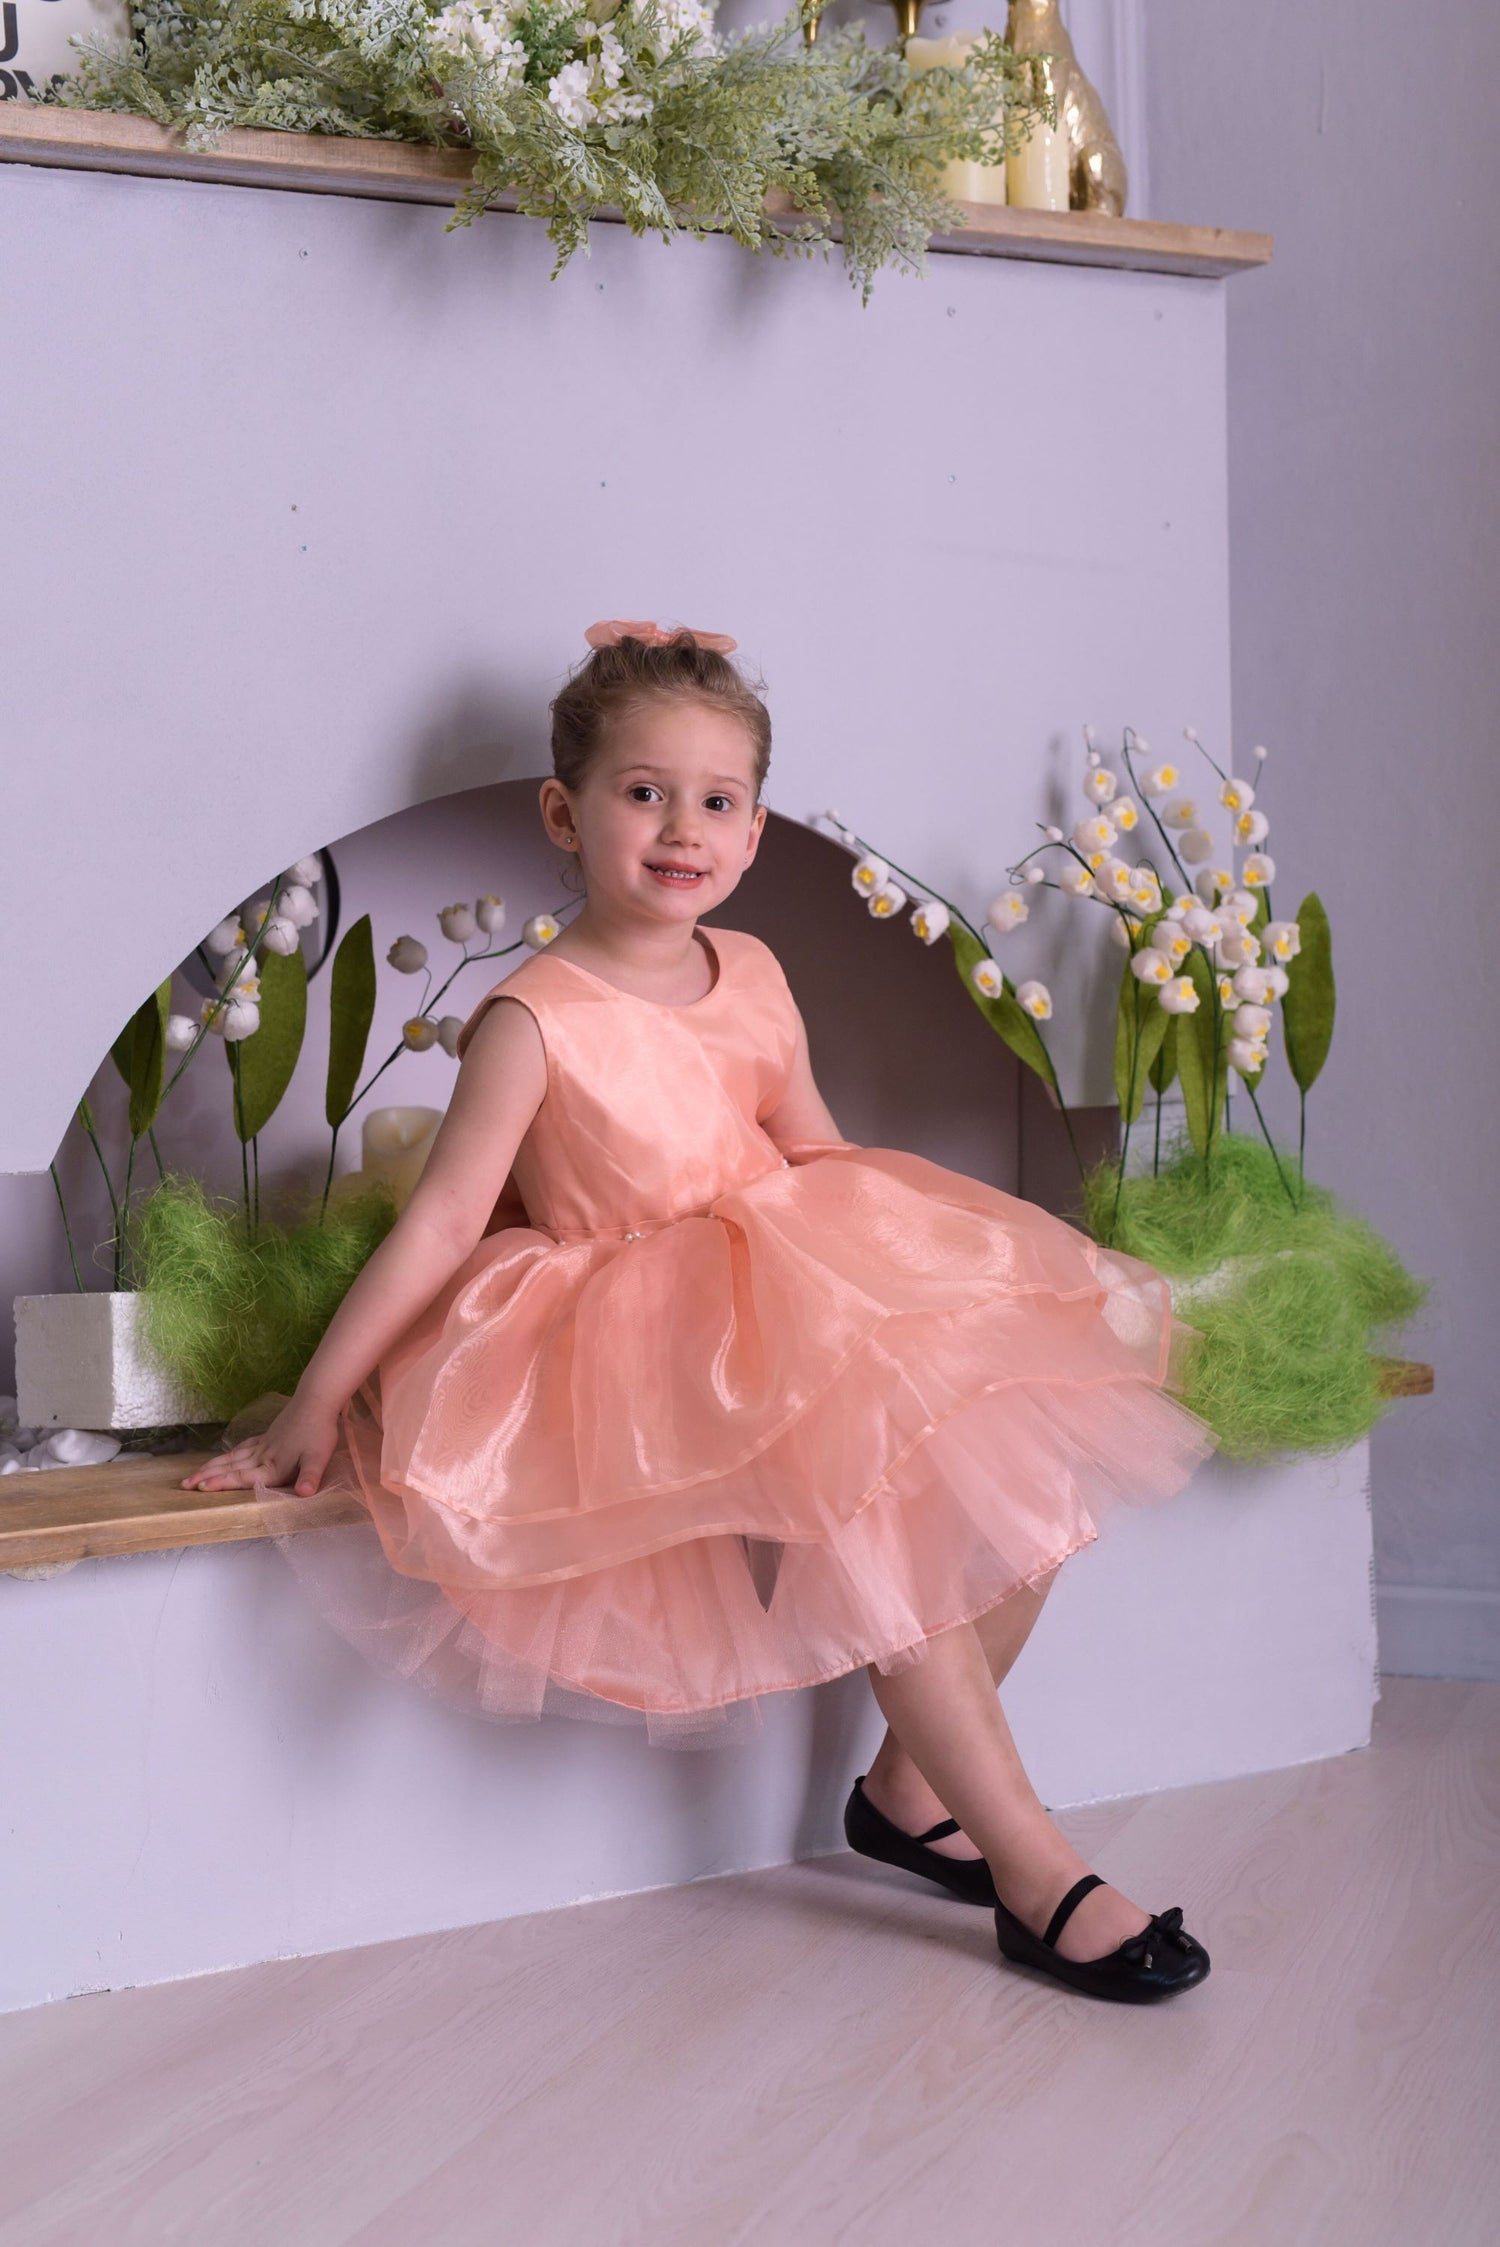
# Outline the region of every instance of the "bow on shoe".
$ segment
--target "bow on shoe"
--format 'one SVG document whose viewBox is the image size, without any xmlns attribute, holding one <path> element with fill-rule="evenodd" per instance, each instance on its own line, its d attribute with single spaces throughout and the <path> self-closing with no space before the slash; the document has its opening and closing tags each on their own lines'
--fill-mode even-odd
<svg viewBox="0 0 1500 2247">
<path fill-rule="evenodd" d="M 1146 1928 L 1120 1945 L 1118 1955 L 1133 1964 L 1140 1964 L 1149 1970 L 1153 1963 L 1153 1948 L 1165 1938 L 1170 1939 L 1177 1948 L 1185 1950 L 1189 1947 L 1189 1939 L 1183 1931 L 1183 1908 L 1177 1905 L 1164 1913 L 1152 1915 Z"/>
</svg>

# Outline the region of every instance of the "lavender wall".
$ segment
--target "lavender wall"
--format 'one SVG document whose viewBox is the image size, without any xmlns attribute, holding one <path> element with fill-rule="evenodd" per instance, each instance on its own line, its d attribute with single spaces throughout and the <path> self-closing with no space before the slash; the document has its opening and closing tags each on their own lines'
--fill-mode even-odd
<svg viewBox="0 0 1500 2247">
<path fill-rule="evenodd" d="M 1266 799 L 1289 903 L 1315 883 L 1331 910 L 1340 976 L 1340 1030 L 1314 1106 L 1309 1167 L 1366 1211 L 1437 1285 L 1434 1308 L 1410 1347 L 1437 1362 L 1437 1394 L 1401 1405 L 1374 1437 L 1374 1483 L 1383 1660 L 1393 1670 L 1500 1677 L 1500 1514 L 1497 1509 L 1493 1290 L 1500 1257 L 1500 1204 L 1493 1181 L 1493 1119 L 1500 1083 L 1487 989 L 1488 932 L 1500 831 L 1493 767 L 1500 692 L 1500 533 L 1494 467 L 1500 455 L 1500 270 L 1494 253 L 1500 190 L 1500 11 L 1480 0 L 1438 0 L 1418 12 L 1396 0 L 1271 0 L 1251 8 L 1204 8 L 1198 0 L 1152 0 L 1147 16 L 1154 215 L 1268 228 L 1277 240 L 1272 268 L 1229 296 L 1233 701 L 1237 742 L 1272 747 Z"/>
</svg>

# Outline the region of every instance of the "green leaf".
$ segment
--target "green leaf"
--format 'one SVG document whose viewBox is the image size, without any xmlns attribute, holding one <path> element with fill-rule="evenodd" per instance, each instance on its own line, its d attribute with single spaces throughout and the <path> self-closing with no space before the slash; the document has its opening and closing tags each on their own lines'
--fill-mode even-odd
<svg viewBox="0 0 1500 2247">
<path fill-rule="evenodd" d="M 1304 1094 L 1311 1088 L 1326 1060 L 1331 1042 L 1335 1013 L 1335 988 L 1331 948 L 1331 932 L 1326 911 L 1317 893 L 1308 893 L 1296 915 L 1300 938 L 1300 950 L 1287 966 L 1288 987 L 1281 1004 L 1284 1043 L 1292 1076 Z"/>
<path fill-rule="evenodd" d="M 960 977 L 971 999 L 1013 1053 L 1051 1088 L 1056 1087 L 1050 1058 L 1033 1018 L 1018 1004 L 1008 978 L 1001 998 L 989 999 L 974 986 L 971 971 L 976 963 L 987 956 L 984 945 L 970 931 L 955 920 L 949 920 L 948 929 Z"/>
<path fill-rule="evenodd" d="M 233 1044 L 238 1057 L 240 1100 L 236 1125 L 245 1142 L 263 1130 L 278 1106 L 291 1079 L 303 1042 L 306 1020 L 306 968 L 300 944 L 289 956 L 262 950 L 257 957 L 260 987 L 260 1022 L 257 1031 Z"/>
<path fill-rule="evenodd" d="M 376 977 L 371 920 L 368 913 L 352 924 L 338 947 L 332 970 L 330 997 L 330 1041 L 325 1111 L 328 1123 L 336 1129 L 350 1111 L 362 1066 L 376 1003 Z"/>
<path fill-rule="evenodd" d="M 129 1091 L 129 1127 L 132 1137 L 142 1137 L 155 1120 L 164 1087 L 166 1051 L 165 1034 L 171 999 L 170 975 L 134 1014 L 111 1048 L 111 1055 Z"/>
<path fill-rule="evenodd" d="M 1155 1092 L 1163 1096 L 1177 1077 L 1177 1059 L 1176 1040 L 1177 1018 L 1168 1014 L 1158 1004 L 1158 1011 L 1163 1015 L 1166 1026 L 1160 1048 L 1148 1072 L 1149 1083 Z"/>
<path fill-rule="evenodd" d="M 1133 975 L 1128 957 L 1122 977 L 1117 1013 L 1114 1055 L 1114 1083 L 1123 1123 L 1133 1124 L 1141 1113 L 1150 1072 L 1174 1018 L 1162 1007 L 1154 989 L 1146 987 Z"/>
<path fill-rule="evenodd" d="M 1206 1157 L 1218 1132 L 1226 1086 L 1220 1074 L 1215 1098 L 1215 1075 L 1218 1045 L 1213 973 L 1203 951 L 1195 945 L 1184 968 L 1199 992 L 1200 1004 L 1196 1012 L 1177 1016 L 1176 1055 L 1190 1137 L 1197 1152 Z"/>
</svg>

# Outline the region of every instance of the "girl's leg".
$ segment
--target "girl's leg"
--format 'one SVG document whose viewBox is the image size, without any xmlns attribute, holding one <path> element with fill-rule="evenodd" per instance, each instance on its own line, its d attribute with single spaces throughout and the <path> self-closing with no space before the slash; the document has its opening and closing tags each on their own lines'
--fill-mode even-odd
<svg viewBox="0 0 1500 2247">
<path fill-rule="evenodd" d="M 864 1790 L 875 1807 L 894 1824 L 910 1834 L 921 1833 L 954 1812 L 939 1799 L 889 1726 L 865 1777 Z M 1003 1681 L 1024 1645 L 1058 1572 L 1056 1568 L 1033 1585 L 1023 1585 L 975 1620 L 972 1626 L 982 1646 L 995 1687 Z M 938 1853 L 970 1861 L 982 1852 L 962 1830 L 929 1845 Z"/>
<path fill-rule="evenodd" d="M 975 1625 L 963 1623 L 927 1641 L 922 1658 L 892 1675 L 869 1666 L 871 1686 L 893 1732 L 934 1794 L 979 1846 L 990 1866 L 997 1892 L 1012 1912 L 1039 1936 L 1063 1893 L 1090 1867 L 1051 1821 L 1030 1784 L 999 1701 L 989 1663 Z M 1092 1890 L 1073 1911 L 1058 1940 L 1059 1955 L 1075 1959 L 1099 1958 L 1148 1925 L 1148 1915 L 1107 1883 Z"/>
</svg>

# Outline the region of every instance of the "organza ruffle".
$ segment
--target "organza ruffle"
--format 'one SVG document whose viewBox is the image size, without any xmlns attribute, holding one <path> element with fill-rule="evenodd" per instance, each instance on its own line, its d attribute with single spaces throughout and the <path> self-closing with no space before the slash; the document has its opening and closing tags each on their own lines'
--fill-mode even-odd
<svg viewBox="0 0 1500 2247">
<path fill-rule="evenodd" d="M 1099 1246 L 1030 1204 L 903 1151 L 838 1145 L 815 1160 L 771 1171 L 637 1237 L 560 1242 L 527 1226 L 490 1237 L 349 1406 L 325 1485 L 355 1492 L 371 1526 L 288 1533 L 298 1501 L 266 1490 L 268 1525 L 324 1616 L 377 1666 L 492 1719 L 534 1718 L 555 1711 L 646 1721 L 653 1738 L 697 1745 L 719 1738 L 766 1693 L 792 1690 L 872 1662 L 887 1671 L 920 1657 L 927 1638 L 988 1608 L 1089 1542 L 1114 1503 L 1153 1503 L 1180 1489 L 1213 1446 L 1207 1428 L 1174 1397 L 1184 1333 L 1161 1275 Z"/>
</svg>

